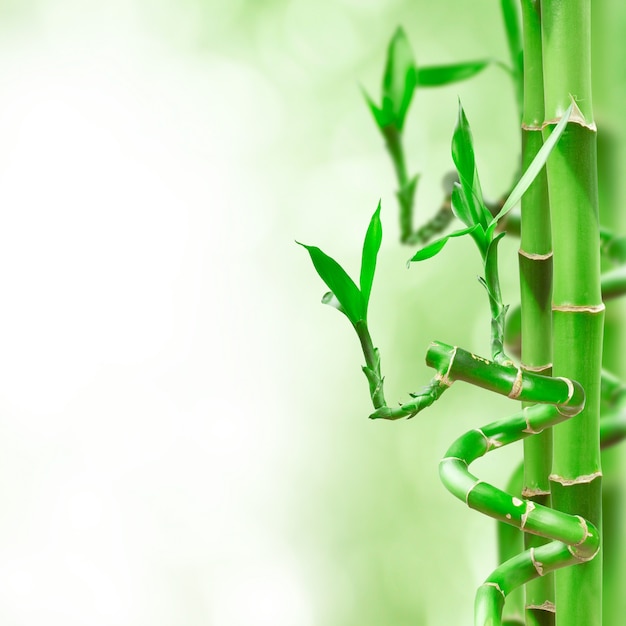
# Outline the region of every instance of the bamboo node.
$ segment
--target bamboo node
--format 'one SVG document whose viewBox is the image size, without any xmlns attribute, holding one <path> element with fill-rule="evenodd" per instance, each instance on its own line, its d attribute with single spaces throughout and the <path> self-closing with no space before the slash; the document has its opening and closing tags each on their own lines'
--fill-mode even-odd
<svg viewBox="0 0 626 626">
<path fill-rule="evenodd" d="M 530 551 L 530 557 L 532 562 L 535 569 L 539 575 L 539 576 L 543 576 L 544 574 L 543 563 L 542 563 L 536 559 L 535 554 L 535 548 L 531 546 Z"/>
<path fill-rule="evenodd" d="M 476 487 L 476 486 L 484 481 L 477 479 L 476 481 L 470 488 L 467 492 L 465 498 L 465 502 L 468 507 L 471 508 L 469 502 L 469 498 L 471 493 Z"/>
<path fill-rule="evenodd" d="M 544 254 L 540 254 L 536 253 L 528 252 L 520 248 L 518 252 L 520 255 L 531 260 L 541 261 L 548 260 L 554 257 L 552 251 L 548 253 Z"/>
<path fill-rule="evenodd" d="M 484 582 L 482 586 L 489 586 L 494 587 L 501 593 L 504 598 L 506 598 L 506 595 L 502 589 L 496 582 L 487 581 L 485 582 Z"/>
<path fill-rule="evenodd" d="M 449 387 L 455 381 L 450 378 L 450 374 L 454 361 L 456 357 L 458 348 L 457 346 L 453 346 L 453 350 L 448 364 L 448 368 L 441 378 L 442 383 Z"/>
<path fill-rule="evenodd" d="M 589 528 L 586 520 L 582 516 L 576 515 L 583 530 L 584 534 L 583 538 L 580 541 L 572 545 L 577 546 L 582 544 L 590 537 L 591 533 L 589 532 Z"/>
<path fill-rule="evenodd" d="M 522 496 L 525 498 L 531 498 L 541 496 L 547 496 L 551 494 L 551 491 L 549 490 L 538 488 L 532 488 L 524 487 L 522 491 Z"/>
<path fill-rule="evenodd" d="M 526 424 L 526 428 L 521 432 L 526 432 L 532 434 L 537 434 L 542 433 L 543 429 L 536 430 L 530 423 L 529 410 L 532 407 L 524 407 L 522 411 L 523 412 Z"/>
<path fill-rule="evenodd" d="M 542 610 L 547 611 L 552 613 L 556 613 L 556 609 L 555 604 L 549 601 L 545 601 L 542 605 L 532 604 L 526 605 L 526 609 L 538 610 Z"/>
<path fill-rule="evenodd" d="M 517 373 L 511 390 L 508 395 L 509 398 L 514 399 L 518 398 L 522 390 L 522 371 L 521 367 L 517 369 Z"/>
<path fill-rule="evenodd" d="M 575 485 L 591 483 L 596 478 L 602 477 L 602 473 L 600 470 L 591 474 L 583 475 L 570 479 L 562 477 L 557 474 L 550 474 L 549 479 L 550 481 L 559 483 L 563 486 L 571 486 Z"/>
<path fill-rule="evenodd" d="M 576 102 L 576 96 L 570 95 L 573 102 L 573 107 L 568 122 L 577 124 L 594 132 L 597 132 L 597 128 L 595 122 L 587 122 Z M 562 118 L 562 115 L 557 118 L 543 121 L 543 128 L 548 126 L 557 124 Z"/>
<path fill-rule="evenodd" d="M 583 313 L 587 313 L 596 314 L 604 312 L 605 308 L 604 302 L 598 305 L 582 305 L 564 304 L 560 305 L 552 304 L 552 311 L 562 312 Z"/>
<path fill-rule="evenodd" d="M 541 124 L 534 124 L 522 123 L 520 128 L 524 131 L 542 131 L 543 129 Z"/>
<path fill-rule="evenodd" d="M 532 511 L 536 508 L 534 503 L 531 501 L 526 501 L 526 509 L 524 513 L 522 514 L 520 528 L 524 529 L 528 519 L 528 517 Z"/>
<path fill-rule="evenodd" d="M 445 374 L 437 373 L 434 378 L 439 384 L 447 387 L 451 387 L 454 381 L 448 378 L 447 374 Z"/>
<path fill-rule="evenodd" d="M 465 464 L 468 469 L 469 467 L 467 460 L 459 457 L 454 457 L 448 456 L 441 459 L 440 464 L 441 464 L 447 461 L 460 461 Z"/>
<path fill-rule="evenodd" d="M 557 410 L 560 414 L 568 417 L 572 417 L 580 413 L 584 409 L 586 398 L 580 385 L 574 383 L 571 379 L 563 377 L 557 377 L 553 380 L 561 380 L 567 385 L 568 391 L 568 395 L 565 401 L 556 406 Z M 580 391 L 581 398 L 578 399 L 581 401 L 570 406 L 570 404 L 576 393 L 576 385 L 577 385 Z"/>
<path fill-rule="evenodd" d="M 542 365 L 532 366 L 534 365 L 527 365 L 522 363 L 521 368 L 526 371 L 533 373 L 540 373 L 552 369 L 554 363 L 550 363 Z"/>
</svg>

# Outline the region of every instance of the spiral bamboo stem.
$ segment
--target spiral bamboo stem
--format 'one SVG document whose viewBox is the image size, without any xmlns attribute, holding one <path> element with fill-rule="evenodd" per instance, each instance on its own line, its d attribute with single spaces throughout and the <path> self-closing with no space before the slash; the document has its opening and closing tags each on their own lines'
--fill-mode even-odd
<svg viewBox="0 0 626 626">
<path fill-rule="evenodd" d="M 528 533 L 550 539 L 549 543 L 528 549 L 503 563 L 490 575 L 477 592 L 475 608 L 475 626 L 500 625 L 505 598 L 519 586 L 555 570 L 592 560 L 600 548 L 600 536 L 595 526 L 580 516 L 564 513 L 507 493 L 479 479 L 469 471 L 469 465 L 488 452 L 539 433 L 580 413 L 585 406 L 585 393 L 577 382 L 564 378 L 551 378 L 513 366 L 493 362 L 454 346 L 434 342 L 427 351 L 426 362 L 438 372 L 422 394 L 415 394 L 415 402 L 396 409 L 382 407 L 370 417 L 391 419 L 414 414 L 429 405 L 458 379 L 513 399 L 535 404 L 526 407 L 512 416 L 468 432 L 453 443 L 440 463 L 440 476 L 447 489 L 471 508 Z M 608 377 L 604 387 L 605 395 L 613 397 L 614 406 L 626 407 L 626 391 L 616 380 Z"/>
<path fill-rule="evenodd" d="M 597 528 L 581 517 L 556 511 L 531 500 L 518 498 L 486 483 L 469 472 L 470 463 L 492 450 L 541 432 L 580 413 L 584 407 L 585 397 L 581 386 L 568 379 L 550 378 L 514 367 L 497 364 L 457 348 L 434 342 L 427 355 L 427 363 L 437 369 L 440 379 L 450 386 L 456 380 L 463 380 L 514 399 L 538 403 L 524 408 L 512 416 L 466 433 L 451 446 L 440 463 L 440 476 L 447 489 L 470 507 L 525 532 L 549 539 L 550 543 L 532 547 L 506 561 L 491 574 L 476 593 L 475 626 L 501 625 L 505 597 L 523 584 L 561 568 L 591 560 L 599 550 L 600 540 Z"/>
</svg>

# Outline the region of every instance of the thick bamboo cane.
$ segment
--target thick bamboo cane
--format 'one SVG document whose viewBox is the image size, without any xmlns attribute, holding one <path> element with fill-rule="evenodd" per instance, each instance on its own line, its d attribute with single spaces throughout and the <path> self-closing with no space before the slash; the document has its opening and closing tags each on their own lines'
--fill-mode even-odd
<svg viewBox="0 0 626 626">
<path fill-rule="evenodd" d="M 553 506 L 561 512 L 580 515 L 599 527 L 601 522 L 601 475 L 599 425 L 600 383 L 604 310 L 600 290 L 600 265 L 596 157 L 596 130 L 592 115 L 590 55 L 590 0 L 542 0 L 542 29 L 546 132 L 558 121 L 574 97 L 577 107 L 547 164 L 554 253 L 553 329 L 554 355 L 554 375 L 576 379 L 585 388 L 586 402 L 585 409 L 573 419 L 555 428 L 553 472 L 550 476 Z M 602 622 L 602 563 L 600 555 L 588 563 L 560 570 L 556 575 L 556 625 L 561 626 L 600 626 Z"/>
<path fill-rule="evenodd" d="M 552 335 L 551 310 L 553 261 L 547 179 L 544 168 L 534 181 L 521 201 L 521 231 L 519 255 L 522 339 L 521 344 L 522 366 L 530 371 L 539 372 L 549 376 L 552 370 Z M 521 0 L 524 49 L 524 101 L 522 121 L 522 161 L 525 170 L 542 145 L 542 126 L 544 119 L 544 103 L 541 28 L 541 5 L 539 0 Z M 524 478 L 523 495 L 535 503 L 547 506 L 551 503 L 549 477 L 552 460 L 552 429 L 546 429 L 539 435 L 524 440 Z M 525 590 L 526 626 L 552 626 L 554 622 L 554 577 L 549 574 L 528 583 Z M 525 534 L 525 548 L 536 548 L 546 542 L 542 537 Z"/>
</svg>

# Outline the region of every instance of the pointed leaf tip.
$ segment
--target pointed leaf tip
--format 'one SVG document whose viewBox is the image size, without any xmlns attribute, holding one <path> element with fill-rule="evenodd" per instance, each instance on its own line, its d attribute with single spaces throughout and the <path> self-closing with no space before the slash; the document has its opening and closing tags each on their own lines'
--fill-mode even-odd
<svg viewBox="0 0 626 626">
<path fill-rule="evenodd" d="M 409 262 L 418 262 L 432 257 L 441 251 L 450 238 L 462 236 L 468 234 L 472 234 L 480 226 L 476 224 L 471 227 L 459 230 L 437 240 L 426 246 L 420 250 L 411 258 Z"/>
<path fill-rule="evenodd" d="M 436 87 L 450 84 L 468 79 L 479 73 L 491 64 L 492 60 L 479 60 L 467 62 L 452 64 L 422 67 L 417 69 L 417 85 L 427 87 Z"/>
<path fill-rule="evenodd" d="M 382 109 L 390 114 L 398 131 L 402 130 L 404 122 L 417 82 L 417 73 L 413 53 L 403 28 L 398 27 L 394 33 L 388 47 L 387 58 L 382 87 Z"/>
<path fill-rule="evenodd" d="M 315 246 L 310 246 L 297 242 L 308 251 L 317 273 L 330 290 L 341 306 L 346 315 L 354 325 L 365 317 L 365 309 L 362 296 L 356 285 L 342 267 L 331 257 Z M 326 304 L 331 303 L 330 299 Z"/>
<path fill-rule="evenodd" d="M 364 306 L 364 312 L 366 314 L 374 278 L 378 253 L 380 249 L 382 240 L 382 226 L 380 218 L 381 206 L 381 201 L 379 200 L 377 207 L 370 221 L 366 234 L 363 246 L 360 279 L 360 285 Z"/>
</svg>

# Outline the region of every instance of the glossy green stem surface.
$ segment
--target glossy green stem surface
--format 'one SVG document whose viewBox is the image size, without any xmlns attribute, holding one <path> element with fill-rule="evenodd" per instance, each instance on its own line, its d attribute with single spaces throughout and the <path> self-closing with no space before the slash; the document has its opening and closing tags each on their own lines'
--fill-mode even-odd
<svg viewBox="0 0 626 626">
<path fill-rule="evenodd" d="M 550 212 L 546 171 L 544 167 L 521 200 L 521 225 L 519 259 L 521 311 L 521 354 L 523 367 L 551 376 L 552 367 L 552 287 L 553 265 Z M 524 103 L 522 119 L 522 160 L 524 171 L 543 145 L 542 128 L 544 116 L 543 63 L 541 23 L 541 5 L 539 0 L 521 0 L 524 47 Z M 549 477 L 552 465 L 552 429 L 547 429 L 536 436 L 524 439 L 524 478 L 523 495 L 539 505 L 550 506 L 551 501 Z M 552 626 L 554 622 L 554 581 L 551 573 L 528 583 L 525 588 L 526 626 Z M 527 534 L 523 537 L 525 547 L 535 549 L 547 542 L 544 538 Z"/>
<path fill-rule="evenodd" d="M 580 413 L 585 405 L 584 393 L 578 383 L 570 380 L 551 378 L 524 371 L 520 368 L 501 365 L 455 347 L 437 342 L 432 344 L 427 354 L 427 363 L 436 369 L 443 384 L 450 385 L 457 380 L 463 380 L 512 398 L 541 403 L 527 407 L 510 417 L 468 432 L 453 443 L 440 463 L 440 476 L 447 489 L 471 508 L 527 532 L 550 539 L 550 543 L 530 548 L 499 566 L 480 588 L 476 596 L 475 626 L 499 625 L 506 597 L 519 586 L 557 569 L 591 560 L 599 549 L 599 534 L 593 525 L 577 515 L 569 515 L 534 502 L 511 495 L 480 480 L 469 471 L 470 464 L 488 452 L 543 431 Z"/>
<path fill-rule="evenodd" d="M 547 166 L 554 254 L 553 331 L 554 353 L 554 375 L 574 378 L 585 388 L 586 404 L 582 412 L 554 429 L 554 460 L 551 478 L 553 506 L 560 511 L 583 516 L 597 527 L 601 526 L 601 473 L 599 432 L 600 386 L 604 308 L 601 297 L 596 146 L 596 132 L 592 110 L 590 47 L 590 0 L 542 0 L 542 32 L 546 133 L 558 121 L 574 99 L 577 105 L 562 136 L 548 159 Z M 556 575 L 556 626 L 602 626 L 602 563 L 600 554 L 596 559 L 576 567 L 559 570 Z"/>
</svg>

